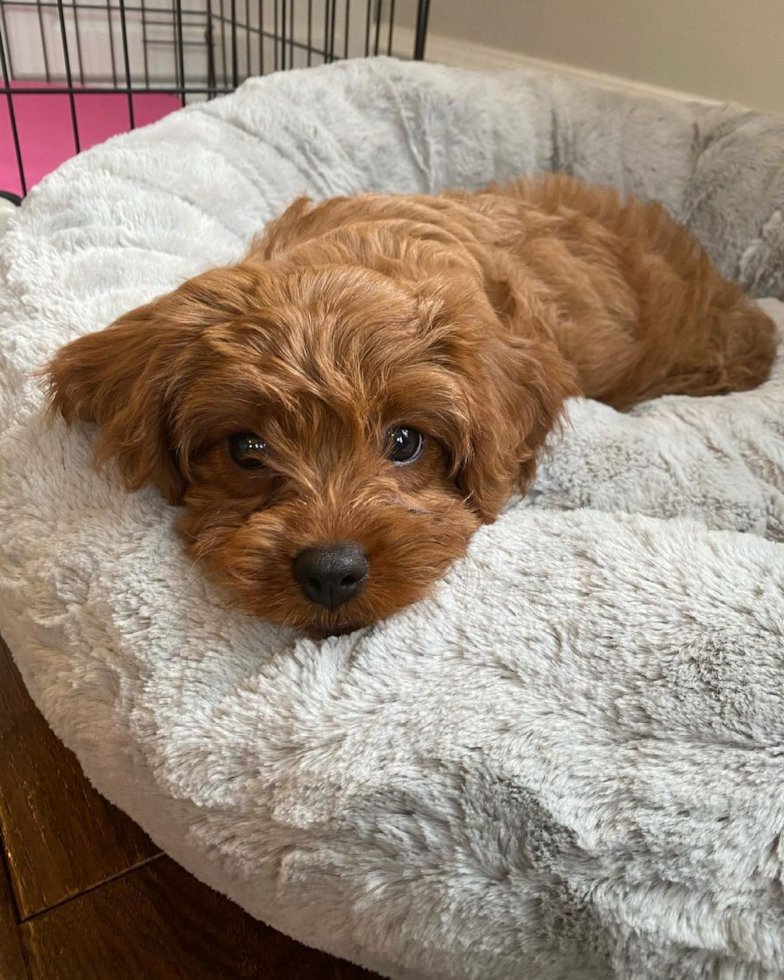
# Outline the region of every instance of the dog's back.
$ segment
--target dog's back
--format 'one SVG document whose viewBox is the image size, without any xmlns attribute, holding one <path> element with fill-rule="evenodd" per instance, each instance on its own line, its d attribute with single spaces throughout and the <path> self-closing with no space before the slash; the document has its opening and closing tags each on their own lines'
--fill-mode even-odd
<svg viewBox="0 0 784 980">
<path fill-rule="evenodd" d="M 669 393 L 709 395 L 753 388 L 767 379 L 776 351 L 775 328 L 769 317 L 735 284 L 723 279 L 696 238 L 657 204 L 622 197 L 613 188 L 591 187 L 567 175 L 548 175 L 470 196 L 459 195 L 463 202 L 473 200 L 492 211 L 493 199 L 512 199 L 520 203 L 520 233 L 516 241 L 508 244 L 525 268 L 546 283 L 561 309 L 558 344 L 577 366 L 585 393 L 622 408 L 641 400 Z"/>
</svg>

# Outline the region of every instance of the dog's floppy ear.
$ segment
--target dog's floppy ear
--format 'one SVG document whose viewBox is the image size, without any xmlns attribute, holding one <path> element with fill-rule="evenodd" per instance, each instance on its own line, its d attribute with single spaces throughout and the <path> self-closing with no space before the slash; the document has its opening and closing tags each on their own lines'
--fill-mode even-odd
<svg viewBox="0 0 784 980">
<path fill-rule="evenodd" d="M 481 380 L 477 377 L 477 397 L 471 413 L 471 454 L 457 475 L 458 485 L 468 501 L 484 522 L 494 519 L 512 491 L 518 487 L 524 492 L 534 479 L 538 454 L 548 435 L 559 424 L 566 398 L 578 391 L 573 372 L 554 345 L 547 341 L 529 340 L 511 336 L 490 338 L 481 355 Z"/>
<path fill-rule="evenodd" d="M 506 255 L 493 251 L 490 262 L 483 263 L 483 288 L 495 322 L 487 330 L 487 343 L 480 347 L 476 381 L 482 392 L 472 409 L 472 454 L 458 474 L 458 485 L 483 521 L 492 521 L 512 491 L 518 487 L 523 493 L 534 480 L 538 455 L 549 433 L 558 426 L 563 414 L 565 399 L 580 392 L 575 371 L 564 359 L 553 340 L 557 327 L 553 305 L 541 291 L 539 284 L 514 267 Z"/>
<path fill-rule="evenodd" d="M 115 456 L 128 489 L 135 490 L 151 482 L 155 483 L 169 502 L 178 504 L 185 487 L 169 438 L 167 420 L 170 363 L 181 343 L 181 329 L 166 324 L 157 313 L 158 302 L 154 302 L 122 317 L 107 329 L 78 339 L 59 350 L 46 368 L 45 376 L 52 410 L 61 413 L 67 422 L 91 422 L 100 425 L 95 461 L 98 465 Z"/>
<path fill-rule="evenodd" d="M 258 268 L 253 262 L 242 262 L 234 266 L 211 270 L 183 283 L 179 288 L 125 315 L 103 331 L 81 337 L 59 350 L 43 372 L 52 410 L 61 413 L 68 422 L 93 422 L 101 426 L 96 449 L 97 465 L 115 456 L 128 489 L 135 490 L 154 482 L 171 503 L 180 503 L 187 484 L 178 462 L 170 428 L 177 400 L 187 382 L 187 354 L 192 341 L 209 325 L 230 322 L 246 310 L 258 287 Z"/>
<path fill-rule="evenodd" d="M 449 367 L 461 380 L 458 417 L 459 436 L 451 446 L 454 480 L 469 505 L 485 523 L 493 521 L 514 489 L 525 491 L 535 476 L 537 456 L 551 430 L 559 424 L 566 398 L 579 392 L 574 369 L 564 360 L 553 339 L 558 325 L 547 321 L 554 307 L 536 294 L 534 283 L 520 286 L 507 274 L 507 267 L 499 262 L 483 270 L 482 280 L 454 269 L 440 277 L 432 276 L 423 283 L 420 296 L 422 324 L 430 346 L 429 355 Z"/>
<path fill-rule="evenodd" d="M 155 483 L 170 503 L 180 503 L 186 484 L 177 460 L 169 426 L 178 379 L 175 366 L 177 358 L 209 318 L 209 292 L 194 279 L 176 291 L 128 313 L 104 330 L 79 338 L 58 351 L 43 372 L 52 411 L 61 413 L 68 423 L 91 422 L 101 426 L 96 447 L 96 465 L 115 457 L 128 490 L 136 490 L 149 483 Z"/>
</svg>

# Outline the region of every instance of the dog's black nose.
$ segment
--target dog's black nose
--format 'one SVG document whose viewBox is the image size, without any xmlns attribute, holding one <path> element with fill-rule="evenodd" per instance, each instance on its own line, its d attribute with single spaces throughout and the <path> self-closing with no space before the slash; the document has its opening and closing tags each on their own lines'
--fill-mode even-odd
<svg viewBox="0 0 784 980">
<path fill-rule="evenodd" d="M 346 602 L 359 591 L 368 573 L 368 562 L 363 548 L 357 544 L 342 543 L 309 548 L 299 553 L 293 560 L 293 574 L 306 598 L 331 610 Z"/>
</svg>

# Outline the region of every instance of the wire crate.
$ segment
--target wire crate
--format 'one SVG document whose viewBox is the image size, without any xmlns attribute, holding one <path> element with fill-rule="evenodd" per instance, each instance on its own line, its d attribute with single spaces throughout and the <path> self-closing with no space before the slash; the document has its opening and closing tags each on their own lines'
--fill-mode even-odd
<svg viewBox="0 0 784 980">
<path fill-rule="evenodd" d="M 249 76 L 327 63 L 346 58 L 383 54 L 419 59 L 424 58 L 430 0 L 71 0 L 0 0 L 0 196 L 15 200 L 25 195 L 30 186 L 68 157 L 112 135 L 153 121 L 178 106 L 228 93 Z"/>
</svg>

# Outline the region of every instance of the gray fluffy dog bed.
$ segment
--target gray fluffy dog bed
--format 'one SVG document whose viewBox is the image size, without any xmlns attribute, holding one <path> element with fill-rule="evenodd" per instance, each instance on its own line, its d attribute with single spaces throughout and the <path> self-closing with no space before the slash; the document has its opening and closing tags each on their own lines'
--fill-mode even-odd
<svg viewBox="0 0 784 980">
<path fill-rule="evenodd" d="M 173 528 L 176 513 L 152 490 L 127 496 L 110 471 L 98 477 L 89 465 L 94 432 L 48 428 L 40 415 L 41 393 L 29 373 L 59 346 L 209 266 L 233 260 L 258 228 L 302 190 L 318 197 L 370 189 L 405 192 L 476 186 L 539 169 L 563 169 L 661 201 L 699 235 L 725 274 L 740 279 L 784 326 L 784 119 L 735 109 L 636 99 L 533 73 L 480 74 L 378 59 L 249 81 L 233 96 L 190 108 L 80 155 L 34 189 L 3 240 L 0 305 L 0 624 L 36 702 L 100 791 L 135 817 L 161 847 L 201 878 L 283 932 L 397 978 L 486 980 L 768 978 L 784 976 L 784 365 L 757 391 L 720 398 L 667 397 L 622 416 L 596 403 L 574 402 L 571 426 L 530 496 L 481 533 L 431 598 L 371 630 L 315 644 L 233 612 L 182 555 Z"/>
</svg>

